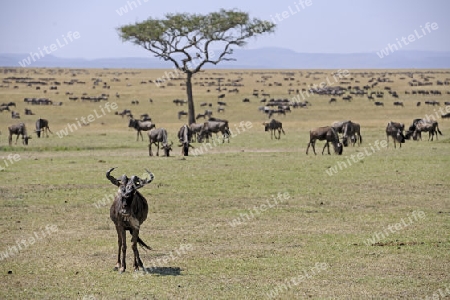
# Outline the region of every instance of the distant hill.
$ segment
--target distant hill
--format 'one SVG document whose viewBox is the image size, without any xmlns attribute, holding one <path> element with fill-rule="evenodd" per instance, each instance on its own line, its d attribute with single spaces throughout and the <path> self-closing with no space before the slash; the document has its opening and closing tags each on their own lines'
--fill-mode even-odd
<svg viewBox="0 0 450 300">
<path fill-rule="evenodd" d="M 213 68 L 224 69 L 228 68 L 239 69 L 409 69 L 413 68 L 422 69 L 443 69 L 450 68 L 450 52 L 412 51 L 401 51 L 381 53 L 363 53 L 341 54 L 315 53 L 300 53 L 287 49 L 275 48 L 245 49 L 239 49 L 235 50 L 232 57 L 237 61 L 227 61 L 216 65 L 207 65 L 207 68 Z M 165 62 L 152 57 L 107 58 L 87 60 L 82 58 L 76 59 L 60 58 L 50 54 L 41 58 L 35 57 L 35 61 L 27 54 L 0 54 L 0 67 L 18 67 L 22 66 L 37 67 L 95 68 L 125 68 L 170 69 L 174 66 L 169 62 Z"/>
</svg>

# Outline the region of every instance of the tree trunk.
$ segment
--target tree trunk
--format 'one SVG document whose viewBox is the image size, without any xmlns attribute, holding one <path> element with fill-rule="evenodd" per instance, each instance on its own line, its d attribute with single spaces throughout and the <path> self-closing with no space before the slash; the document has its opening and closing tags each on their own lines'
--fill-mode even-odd
<svg viewBox="0 0 450 300">
<path fill-rule="evenodd" d="M 188 121 L 189 121 L 188 125 L 195 123 L 195 111 L 193 98 L 192 87 L 192 80 L 193 73 L 191 72 L 187 72 L 186 87 L 188 106 Z"/>
</svg>

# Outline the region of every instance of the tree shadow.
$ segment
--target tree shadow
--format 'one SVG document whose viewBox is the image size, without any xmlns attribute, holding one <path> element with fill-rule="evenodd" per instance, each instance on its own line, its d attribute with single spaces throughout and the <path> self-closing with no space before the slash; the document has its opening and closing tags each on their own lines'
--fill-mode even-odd
<svg viewBox="0 0 450 300">
<path fill-rule="evenodd" d="M 169 275 L 176 276 L 181 274 L 182 269 L 179 267 L 149 267 L 151 268 L 146 268 L 146 271 L 151 274 L 156 274 L 164 276 Z"/>
</svg>

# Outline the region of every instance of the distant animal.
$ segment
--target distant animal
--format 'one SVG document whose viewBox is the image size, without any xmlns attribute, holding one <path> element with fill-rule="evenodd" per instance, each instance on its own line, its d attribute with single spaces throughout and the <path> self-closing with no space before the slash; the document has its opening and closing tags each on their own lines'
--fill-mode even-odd
<svg viewBox="0 0 450 300">
<path fill-rule="evenodd" d="M 382 102 L 377 101 L 373 103 L 377 106 L 384 106 L 384 103 Z"/>
<path fill-rule="evenodd" d="M 124 116 L 128 116 L 132 117 L 132 115 L 131 110 L 127 109 L 125 109 L 121 112 L 117 112 L 116 110 L 115 114 L 117 115 L 121 115 L 123 119 Z"/>
<path fill-rule="evenodd" d="M 20 124 L 15 124 L 8 127 L 9 133 L 9 143 L 10 147 L 12 144 L 12 137 L 13 135 L 17 135 L 16 141 L 15 144 L 17 144 L 17 141 L 20 135 L 22 136 L 22 140 L 24 145 L 28 145 L 28 140 L 31 139 L 31 136 L 28 136 L 26 127 L 24 123 L 18 123 Z"/>
<path fill-rule="evenodd" d="M 172 147 L 173 143 L 172 141 L 169 145 L 167 138 L 168 136 L 166 129 L 162 128 L 154 128 L 148 132 L 149 140 L 149 156 L 153 156 L 153 153 L 151 148 L 152 144 L 155 144 L 157 148 L 156 156 L 159 156 L 159 143 L 162 143 L 161 147 L 164 151 L 164 156 L 169 157 L 170 155 L 170 151 L 172 151 Z"/>
<path fill-rule="evenodd" d="M 178 146 L 182 147 L 182 155 L 184 156 L 188 156 L 189 148 L 193 148 L 193 146 L 189 143 L 191 142 L 193 133 L 189 126 L 185 124 L 179 130 L 177 135 L 180 143 L 180 145 Z"/>
<path fill-rule="evenodd" d="M 49 131 L 52 135 L 53 134 L 50 129 L 48 124 L 48 120 L 46 119 L 39 118 L 36 122 L 36 133 L 38 138 L 40 138 L 41 134 L 41 130 L 42 131 L 47 135 L 45 136 L 48 137 L 48 133 Z"/>
<path fill-rule="evenodd" d="M 126 240 L 126 231 L 129 231 L 132 237 L 132 248 L 134 255 L 134 270 L 137 271 L 141 268 L 145 274 L 146 270 L 141 260 L 137 246 L 137 242 L 144 248 L 151 250 L 151 248 L 142 241 L 139 236 L 140 227 L 147 218 L 148 212 L 148 202 L 142 194 L 137 190 L 153 181 L 154 176 L 150 171 L 146 170 L 150 177 L 143 180 L 137 176 L 133 176 L 130 178 L 123 174 L 120 178 L 114 178 L 110 173 L 116 168 L 112 168 L 106 172 L 106 178 L 114 185 L 119 187 L 110 210 L 110 219 L 114 222 L 118 237 L 118 255 L 115 269 L 122 273 L 126 271 L 126 251 L 127 247 Z"/>
<path fill-rule="evenodd" d="M 145 121 L 137 120 L 132 118 L 129 120 L 129 124 L 128 127 L 130 127 L 134 128 L 137 132 L 137 142 L 140 134 L 142 140 L 143 142 L 143 137 L 141 131 L 148 131 L 155 127 L 155 124 L 150 121 Z"/>
<path fill-rule="evenodd" d="M 20 114 L 19 112 L 11 111 L 11 115 L 12 119 L 20 119 Z"/>
<path fill-rule="evenodd" d="M 272 120 L 261 123 L 264 125 L 266 133 L 268 131 L 270 131 L 271 135 L 271 139 L 273 139 L 274 136 L 276 138 L 274 139 L 280 139 L 282 131 L 285 136 L 285 133 L 282 127 L 282 122 L 280 122 L 274 119 L 270 119 Z M 276 136 L 276 131 L 278 131 L 278 138 Z"/>
<path fill-rule="evenodd" d="M 450 118 L 450 113 L 446 113 L 448 114 L 441 115 L 442 118 Z"/>
<path fill-rule="evenodd" d="M 26 109 L 25 107 L 25 115 L 36 115 L 30 110 L 32 109 Z"/>
<path fill-rule="evenodd" d="M 392 104 L 395 106 L 402 106 L 403 107 L 404 106 L 403 103 L 404 102 L 396 101 Z"/>
<path fill-rule="evenodd" d="M 178 114 L 178 119 L 181 119 L 182 116 L 186 116 L 189 114 L 183 110 L 181 111 L 179 111 Z"/>
<path fill-rule="evenodd" d="M 9 106 L 2 105 L 1 107 L 0 105 L 0 112 L 6 111 L 10 111 Z"/>
<path fill-rule="evenodd" d="M 393 137 L 392 138 L 394 142 L 394 148 L 396 148 L 396 143 L 399 143 L 401 149 L 401 144 L 406 142 L 405 141 L 405 137 L 403 133 L 404 128 L 404 124 L 403 123 L 393 122 L 392 121 L 387 124 L 386 130 L 387 142 L 389 146 L 389 137 Z"/>
<path fill-rule="evenodd" d="M 329 145 L 330 141 L 332 143 L 335 153 L 341 156 L 343 151 L 343 146 L 339 141 L 339 137 L 337 131 L 333 127 L 329 126 L 324 127 L 320 127 L 310 130 L 310 139 L 306 151 L 307 155 L 310 147 L 312 146 L 314 154 L 316 154 L 315 149 L 315 144 L 316 140 L 321 140 L 319 141 L 325 140 L 326 142 L 323 148 L 322 155 L 323 155 L 326 146 L 328 149 L 328 154 L 330 154 Z"/>
</svg>

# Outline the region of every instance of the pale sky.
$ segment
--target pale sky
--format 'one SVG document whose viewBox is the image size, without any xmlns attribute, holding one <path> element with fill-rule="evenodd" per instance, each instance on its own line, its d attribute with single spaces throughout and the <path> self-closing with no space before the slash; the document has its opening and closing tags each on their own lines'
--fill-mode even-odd
<svg viewBox="0 0 450 300">
<path fill-rule="evenodd" d="M 68 1 L 58 0 L 20 0 L 10 1 L 0 0 L 0 53 L 24 53 L 37 52 L 53 44 L 52 56 L 68 58 L 145 57 L 150 56 L 150 52 L 128 43 L 122 43 L 116 31 L 117 27 L 145 20 L 149 17 L 160 18 L 169 12 L 207 13 L 221 9 L 237 9 L 248 12 L 250 16 L 275 22 L 278 26 L 275 33 L 250 40 L 246 48 L 281 47 L 299 52 L 316 53 L 347 53 L 376 52 L 411 35 L 420 36 L 407 44 L 402 43 L 402 50 L 450 51 L 450 1 L 444 0 L 281 0 L 274 1 L 264 0 L 255 1 L 239 0 L 215 1 L 183 0 L 89 0 Z M 435 23 L 432 30 L 429 25 Z"/>
</svg>

